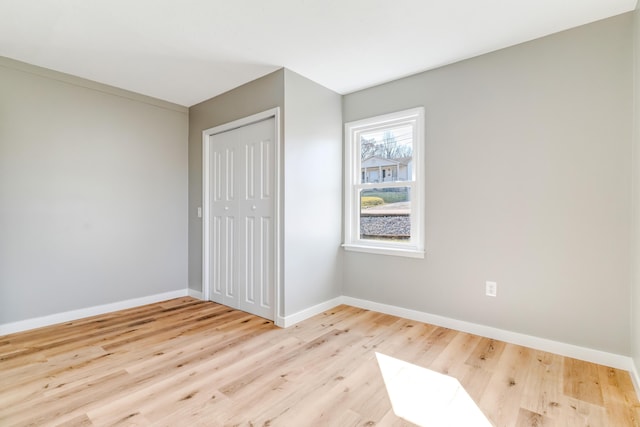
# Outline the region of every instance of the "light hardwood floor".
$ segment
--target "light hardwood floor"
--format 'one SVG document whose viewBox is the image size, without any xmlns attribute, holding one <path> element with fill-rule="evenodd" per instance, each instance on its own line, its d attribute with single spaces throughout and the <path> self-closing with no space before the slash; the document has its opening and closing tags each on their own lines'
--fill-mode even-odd
<svg viewBox="0 0 640 427">
<path fill-rule="evenodd" d="M 12 335 L 0 337 L 0 426 L 29 425 L 124 425 L 211 426 L 234 425 L 269 426 L 401 426 L 412 425 L 394 415 L 375 356 L 377 352 L 457 378 L 494 426 L 640 426 L 640 405 L 627 372 L 447 329 L 348 306 L 340 306 L 284 330 L 263 319 L 210 302 L 181 298 Z"/>
</svg>

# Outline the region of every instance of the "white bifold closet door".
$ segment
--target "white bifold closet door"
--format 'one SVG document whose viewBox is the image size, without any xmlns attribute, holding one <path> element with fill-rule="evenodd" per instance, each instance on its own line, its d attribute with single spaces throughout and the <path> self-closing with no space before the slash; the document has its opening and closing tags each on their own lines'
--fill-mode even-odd
<svg viewBox="0 0 640 427">
<path fill-rule="evenodd" d="M 228 131 L 212 135 L 210 141 L 210 198 L 210 297 L 213 301 L 272 320 L 275 318 L 274 300 L 275 296 L 275 226 L 274 221 L 276 205 L 275 188 L 275 117 Z"/>
</svg>

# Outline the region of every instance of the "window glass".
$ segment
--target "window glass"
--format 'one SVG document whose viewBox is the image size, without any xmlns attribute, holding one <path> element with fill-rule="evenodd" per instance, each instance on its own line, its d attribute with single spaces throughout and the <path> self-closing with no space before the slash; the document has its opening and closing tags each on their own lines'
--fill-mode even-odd
<svg viewBox="0 0 640 427">
<path fill-rule="evenodd" d="M 411 237 L 411 214 L 410 187 L 395 187 L 391 188 L 376 188 L 361 190 L 360 195 L 360 239 L 377 240 L 391 242 L 402 242 L 409 241 Z"/>
</svg>

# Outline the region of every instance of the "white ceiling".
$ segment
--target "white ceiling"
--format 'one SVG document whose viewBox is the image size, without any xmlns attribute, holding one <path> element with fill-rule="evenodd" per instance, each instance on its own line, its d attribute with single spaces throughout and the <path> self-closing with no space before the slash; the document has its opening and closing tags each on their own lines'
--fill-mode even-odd
<svg viewBox="0 0 640 427">
<path fill-rule="evenodd" d="M 286 67 L 335 91 L 343 94 L 591 22 L 633 10 L 638 0 L 221 0 L 0 0 L 0 55 L 188 106 L 198 103 L 282 67 Z"/>
</svg>

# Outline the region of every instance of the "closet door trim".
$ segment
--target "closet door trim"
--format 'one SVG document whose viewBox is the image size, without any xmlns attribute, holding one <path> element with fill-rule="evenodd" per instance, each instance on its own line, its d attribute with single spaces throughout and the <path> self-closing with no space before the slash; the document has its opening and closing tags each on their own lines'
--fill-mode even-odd
<svg viewBox="0 0 640 427">
<path fill-rule="evenodd" d="M 211 259 L 212 249 L 210 236 L 212 224 L 210 206 L 212 164 L 210 159 L 211 155 L 211 136 L 239 128 L 272 118 L 274 119 L 275 129 L 274 145 L 275 151 L 274 190 L 275 194 L 274 225 L 274 245 L 275 249 L 273 254 L 274 284 L 273 318 L 275 325 L 284 326 L 284 318 L 282 314 L 283 279 L 282 270 L 282 207 L 281 150 L 280 107 L 272 109 L 237 120 L 207 129 L 203 131 L 203 144 L 202 148 L 203 158 L 203 195 L 202 218 L 203 222 L 202 231 L 203 252 L 202 265 L 202 291 L 204 300 L 211 300 L 211 291 L 210 287 L 212 270 Z"/>
</svg>

